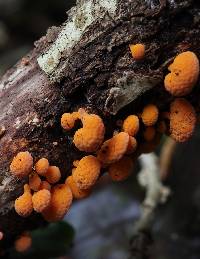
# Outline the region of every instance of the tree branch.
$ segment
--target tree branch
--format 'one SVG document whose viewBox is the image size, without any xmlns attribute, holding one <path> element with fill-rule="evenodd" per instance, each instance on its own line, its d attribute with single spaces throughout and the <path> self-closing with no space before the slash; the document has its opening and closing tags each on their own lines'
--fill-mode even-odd
<svg viewBox="0 0 200 259">
<path fill-rule="evenodd" d="M 40 216 L 36 215 L 26 219 L 19 218 L 13 210 L 13 201 L 22 191 L 23 181 L 15 179 L 9 172 L 9 165 L 14 155 L 21 150 L 29 150 L 36 159 L 43 156 L 48 157 L 51 163 L 57 165 L 61 168 L 63 179 L 69 174 L 71 162 L 80 157 L 80 153 L 75 149 L 70 138 L 63 133 L 60 127 L 60 117 L 63 112 L 71 111 L 83 107 L 101 115 L 109 129 L 107 133 L 109 135 L 115 128 L 115 122 L 124 115 L 139 111 L 144 104 L 153 101 L 161 110 L 167 107 L 171 98 L 163 89 L 163 76 L 169 62 L 177 53 L 189 49 L 200 55 L 200 34 L 199 5 L 198 0 L 176 1 L 114 0 L 110 1 L 102 0 L 84 0 L 78 2 L 76 7 L 72 8 L 68 14 L 68 20 L 59 28 L 53 27 L 48 30 L 47 35 L 36 42 L 34 50 L 21 60 L 10 70 L 3 77 L 0 81 L 0 174 L 0 228 L 5 234 L 5 243 L 24 230 L 35 227 L 43 222 Z M 135 62 L 132 58 L 129 51 L 129 43 L 143 42 L 147 48 L 146 59 L 141 62 Z M 190 101 L 198 108 L 199 93 L 199 83 L 190 96 Z"/>
</svg>

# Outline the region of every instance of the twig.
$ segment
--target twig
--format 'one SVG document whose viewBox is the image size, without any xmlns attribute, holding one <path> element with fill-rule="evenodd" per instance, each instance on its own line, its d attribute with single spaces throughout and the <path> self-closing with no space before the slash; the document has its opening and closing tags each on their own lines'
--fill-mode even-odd
<svg viewBox="0 0 200 259">
<path fill-rule="evenodd" d="M 140 172 L 139 171 L 138 180 L 139 184 L 146 189 L 146 195 L 142 205 L 142 213 L 140 218 L 136 225 L 136 230 L 139 231 L 143 230 L 148 228 L 152 220 L 153 215 L 155 209 L 159 203 L 165 203 L 170 193 L 170 189 L 169 188 L 164 186 L 161 181 L 160 178 L 159 168 L 159 164 L 157 156 L 153 153 L 148 154 L 140 155 L 139 160 L 142 168 Z"/>
<path fill-rule="evenodd" d="M 130 242 L 130 255 L 129 259 L 147 259 L 151 258 L 151 247 L 153 243 L 153 240 L 150 229 L 155 209 L 159 203 L 165 203 L 170 193 L 170 189 L 162 184 L 160 177 L 158 158 L 154 153 L 142 155 L 138 158 L 141 165 L 141 171 L 139 172 L 138 179 L 139 184 L 146 189 L 146 195 L 144 200 L 142 204 L 142 209 L 141 216 L 135 226 L 135 231 L 133 236 Z"/>
</svg>

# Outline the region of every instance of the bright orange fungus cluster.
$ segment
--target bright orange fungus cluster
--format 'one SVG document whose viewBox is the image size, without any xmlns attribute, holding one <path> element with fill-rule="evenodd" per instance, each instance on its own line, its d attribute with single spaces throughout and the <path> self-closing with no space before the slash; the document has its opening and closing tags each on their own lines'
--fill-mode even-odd
<svg viewBox="0 0 200 259">
<path fill-rule="evenodd" d="M 10 166 L 11 173 L 21 178 L 29 175 L 29 183 L 24 185 L 24 192 L 15 202 L 15 209 L 18 214 L 23 217 L 29 216 L 34 209 L 37 213 L 41 213 L 46 220 L 51 222 L 61 220 L 69 209 L 72 203 L 73 198 L 80 199 L 87 197 L 90 193 L 103 172 L 107 171 L 110 178 L 114 181 L 121 181 L 126 180 L 134 169 L 135 159 L 142 153 L 152 152 L 160 142 L 162 134 L 167 134 L 179 142 L 187 141 L 192 134 L 196 123 L 196 113 L 190 102 L 183 98 L 175 98 L 178 96 L 185 96 L 191 92 L 198 80 L 199 76 L 199 62 L 197 57 L 191 50 L 180 54 L 175 58 L 173 63 L 169 66 L 170 74 L 166 75 L 164 82 L 165 89 L 175 97 L 169 106 L 166 110 L 160 109 L 156 104 L 151 102 L 145 105 L 142 110 L 137 113 L 130 114 L 126 117 L 121 119 L 121 124 L 118 120 L 113 126 L 113 135 L 109 138 L 105 138 L 106 129 L 102 118 L 98 115 L 89 113 L 86 109 L 81 108 L 75 112 L 62 114 L 61 125 L 66 134 L 71 134 L 75 131 L 73 134 L 73 144 L 79 151 L 88 152 L 79 160 L 75 160 L 71 167 L 71 173 L 64 182 L 60 182 L 61 176 L 60 169 L 56 166 L 51 166 L 46 158 L 39 159 L 34 166 L 32 155 L 28 152 L 20 152 L 14 158 Z M 134 60 L 138 60 L 144 58 L 145 52 L 145 46 L 142 44 L 129 45 Z M 22 241 L 18 241 L 18 250 L 22 250 L 20 243 Z"/>
<path fill-rule="evenodd" d="M 60 169 L 56 166 L 50 166 L 49 161 L 45 158 L 41 158 L 36 162 L 34 166 L 32 161 L 32 166 L 29 170 L 29 183 L 24 185 L 24 193 L 15 200 L 15 209 L 18 214 L 23 217 L 27 217 L 34 211 L 38 213 L 42 213 L 42 214 L 46 219 L 50 218 L 52 222 L 62 218 L 66 212 L 65 210 L 61 216 L 60 210 L 59 213 L 52 208 L 54 200 L 53 198 L 55 195 L 59 195 L 60 191 L 53 187 L 53 190 L 51 192 L 51 185 L 60 181 L 61 175 Z M 23 176 L 23 171 L 26 166 L 25 166 L 30 160 L 33 161 L 32 156 L 27 152 L 23 152 L 29 155 L 23 156 L 23 160 L 18 161 L 17 158 L 20 157 L 21 152 L 16 156 L 11 164 L 15 163 L 15 168 L 19 168 Z M 62 201 L 62 206 L 67 210 L 72 201 L 72 197 L 71 190 L 69 196 L 64 203 Z M 13 170 L 11 171 L 14 175 L 19 176 L 18 171 L 17 173 Z M 54 216 L 48 217 L 47 213 L 52 214 L 53 209 Z M 59 216 L 56 214 L 57 213 L 59 214 Z M 16 163 L 19 162 L 19 164 Z"/>
</svg>

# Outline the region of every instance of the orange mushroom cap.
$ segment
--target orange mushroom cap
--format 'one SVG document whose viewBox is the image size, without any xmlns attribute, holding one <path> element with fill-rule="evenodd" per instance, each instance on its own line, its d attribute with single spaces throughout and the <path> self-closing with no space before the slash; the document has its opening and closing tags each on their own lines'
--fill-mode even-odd
<svg viewBox="0 0 200 259">
<path fill-rule="evenodd" d="M 129 139 L 128 148 L 127 146 L 126 154 L 132 154 L 137 148 L 137 141 L 134 137 L 130 136 Z"/>
<path fill-rule="evenodd" d="M 153 140 L 156 134 L 156 131 L 154 127 L 146 127 L 143 134 L 144 136 L 144 138 L 147 142 L 148 140 L 148 142 Z"/>
<path fill-rule="evenodd" d="M 49 163 L 48 159 L 44 158 L 40 158 L 42 159 L 39 159 L 37 163 L 35 165 L 35 169 L 38 174 L 42 176 L 46 176 L 45 175 L 49 167 Z"/>
<path fill-rule="evenodd" d="M 74 198 L 77 199 L 81 199 L 85 198 L 89 196 L 91 192 L 92 191 L 88 189 L 86 190 L 82 190 L 79 188 L 78 187 L 72 176 L 71 176 L 67 177 L 67 178 L 65 182 L 70 188 L 72 192 Z"/>
<path fill-rule="evenodd" d="M 57 183 L 60 179 L 61 178 L 61 174 L 60 169 L 56 166 L 50 166 L 47 171 L 46 174 L 46 178 L 49 183 L 53 184 Z"/>
<path fill-rule="evenodd" d="M 41 183 L 41 180 L 39 176 L 35 173 L 31 173 L 29 176 L 29 187 L 34 191 L 38 191 L 40 187 Z"/>
<path fill-rule="evenodd" d="M 26 217 L 28 216 L 32 213 L 33 207 L 32 201 L 32 197 L 30 188 L 28 184 L 25 184 L 24 187 L 24 193 L 20 197 L 15 200 L 15 210 L 19 216 Z"/>
<path fill-rule="evenodd" d="M 145 126 L 152 126 L 157 122 L 159 113 L 158 109 L 154 104 L 150 104 L 145 106 L 141 115 L 142 120 Z"/>
<path fill-rule="evenodd" d="M 104 124 L 101 118 L 97 115 L 93 114 L 89 114 L 85 112 L 81 111 L 81 119 L 83 126 L 84 127 L 76 131 L 73 141 L 75 145 L 80 151 L 91 152 L 95 152 L 99 147 L 102 143 L 104 138 L 105 130 Z"/>
<path fill-rule="evenodd" d="M 170 129 L 171 137 L 178 142 L 183 142 L 188 140 L 191 136 L 194 130 L 196 122 L 196 115 L 195 111 L 193 107 L 187 100 L 182 98 L 177 99 L 171 103 L 170 110 Z"/>
<path fill-rule="evenodd" d="M 127 133 L 131 136 L 135 136 L 139 130 L 139 120 L 137 116 L 135 115 L 130 115 L 124 120 L 123 125 L 123 131 Z"/>
<path fill-rule="evenodd" d="M 51 194 L 49 190 L 43 189 L 39 191 L 34 193 L 32 198 L 33 206 L 33 207 L 36 212 L 41 213 L 43 211 L 49 206 L 51 198 Z"/>
<path fill-rule="evenodd" d="M 51 189 L 51 185 L 46 181 L 42 181 L 39 189 L 41 189 L 39 190 L 45 189 L 50 191 Z"/>
<path fill-rule="evenodd" d="M 23 235 L 21 236 L 16 240 L 14 244 L 15 248 L 16 251 L 19 252 L 24 252 L 26 251 L 31 247 L 32 243 L 32 237 L 31 239 L 30 235 Z"/>
<path fill-rule="evenodd" d="M 64 113 L 61 118 L 61 125 L 63 129 L 67 131 L 71 130 L 74 126 L 75 122 L 79 117 L 79 116 L 78 112 L 75 112 L 71 113 Z"/>
<path fill-rule="evenodd" d="M 124 132 L 121 132 L 117 134 L 110 139 L 104 142 L 101 148 L 98 152 L 97 157 L 102 164 L 104 165 L 113 163 L 121 159 L 122 157 L 125 153 L 127 149 L 129 142 L 129 136 L 128 134 Z"/>
<path fill-rule="evenodd" d="M 132 44 L 128 47 L 130 47 L 130 49 L 132 56 L 135 60 L 140 60 L 144 58 L 145 54 L 145 45 L 143 44 Z"/>
<path fill-rule="evenodd" d="M 175 58 L 173 63 L 167 68 L 172 72 L 168 74 L 165 78 L 164 84 L 167 91 L 168 91 L 173 95 L 178 97 L 187 95 L 191 92 L 197 81 L 199 76 L 199 61 L 197 57 L 194 52 L 189 51 L 187 51 L 180 54 Z"/>
<path fill-rule="evenodd" d="M 33 159 L 31 155 L 28 151 L 24 152 L 20 152 L 14 157 L 10 166 L 10 171 L 15 175 L 21 178 L 26 176 L 31 172 L 33 165 Z"/>
<path fill-rule="evenodd" d="M 108 169 L 108 172 L 110 176 L 113 181 L 122 181 L 127 179 L 130 175 L 133 169 L 133 166 L 134 164 L 132 159 L 128 157 L 123 157 L 123 158 L 116 162 L 110 165 Z"/>
<path fill-rule="evenodd" d="M 100 174 L 101 165 L 97 158 L 91 155 L 83 157 L 80 161 L 76 169 L 74 171 L 73 169 L 72 175 L 73 179 L 77 185 L 81 190 L 90 189 L 96 182 Z"/>
<path fill-rule="evenodd" d="M 46 221 L 53 222 L 61 220 L 65 215 L 69 209 L 72 203 L 72 199 L 73 199 L 72 193 L 69 187 L 65 184 L 59 184 L 52 188 L 51 195 L 51 199 L 50 204 L 42 213 L 42 214 Z"/>
</svg>

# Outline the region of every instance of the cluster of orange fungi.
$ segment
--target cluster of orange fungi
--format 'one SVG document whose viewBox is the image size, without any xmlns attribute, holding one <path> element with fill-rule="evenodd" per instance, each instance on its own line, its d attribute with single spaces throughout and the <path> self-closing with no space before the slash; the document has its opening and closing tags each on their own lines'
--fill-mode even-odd
<svg viewBox="0 0 200 259">
<path fill-rule="evenodd" d="M 73 162 L 71 173 L 63 183 L 59 183 L 61 176 L 59 168 L 55 166 L 50 166 L 49 161 L 45 158 L 41 158 L 34 166 L 32 155 L 28 152 L 19 152 L 10 165 L 10 170 L 15 176 L 22 177 L 29 175 L 29 183 L 25 184 L 23 195 L 16 199 L 15 204 L 15 209 L 18 214 L 23 217 L 29 216 L 33 210 L 42 214 L 45 219 L 50 222 L 61 220 L 64 216 L 70 207 L 73 199 L 81 199 L 87 197 L 91 192 L 97 180 L 101 177 L 101 173 L 107 171 L 110 177 L 114 181 L 122 181 L 128 178 L 133 170 L 136 158 L 142 153 L 152 152 L 159 143 L 162 134 L 170 135 L 174 139 L 179 142 L 183 142 L 189 139 L 193 132 L 196 121 L 196 114 L 192 105 L 182 97 L 190 93 L 197 82 L 199 74 L 199 62 L 197 56 L 192 52 L 188 51 L 180 54 L 175 58 L 173 63 L 169 67 L 170 72 L 165 78 L 164 83 L 165 89 L 175 97 L 170 106 L 169 111 L 159 111 L 159 109 L 154 103 L 147 104 L 140 113 L 128 115 L 119 125 L 119 121 L 116 122 L 116 129 L 111 138 L 105 140 L 105 128 L 104 123 L 100 116 L 88 112 L 82 108 L 75 112 L 63 114 L 61 120 L 61 126 L 66 133 L 72 130 L 75 126 L 78 120 L 82 123 L 82 127 L 76 130 L 73 139 L 73 143 L 78 150 L 89 153 L 89 154 Z M 137 61 L 145 58 L 145 46 L 142 44 L 129 45 L 133 58 Z M 18 247 L 20 247 L 20 241 L 18 241 Z"/>
</svg>

